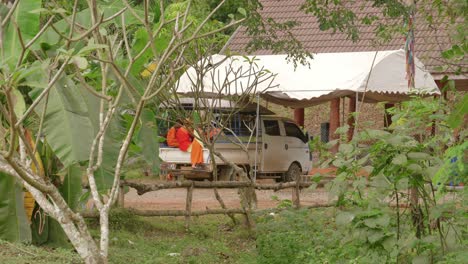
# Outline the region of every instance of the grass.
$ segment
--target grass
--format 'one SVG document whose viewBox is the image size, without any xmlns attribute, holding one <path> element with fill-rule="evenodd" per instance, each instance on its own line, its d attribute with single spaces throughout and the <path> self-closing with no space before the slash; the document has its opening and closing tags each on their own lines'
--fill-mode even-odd
<svg viewBox="0 0 468 264">
<path fill-rule="evenodd" d="M 256 224 L 256 233 L 254 239 L 243 225 L 233 225 L 227 216 L 206 216 L 193 218 L 190 231 L 185 230 L 185 222 L 183 217 L 153 217 L 149 218 L 134 216 L 125 211 L 113 211 L 110 217 L 111 234 L 110 239 L 109 262 L 119 264 L 148 263 L 201 263 L 205 264 L 230 263 L 288 264 L 301 263 L 394 263 L 395 258 L 389 259 L 381 249 L 365 246 L 357 239 L 349 239 L 350 230 L 336 225 L 335 219 L 337 208 L 318 208 L 307 210 L 286 210 L 279 213 L 266 213 L 255 216 Z M 0 263 L 19 264 L 33 263 L 37 264 L 80 263 L 79 256 L 70 249 L 56 249 L 11 243 L 0 240 Z M 463 263 L 468 257 L 466 251 L 467 241 L 465 240 L 445 256 L 439 254 L 433 263 Z M 405 256 L 405 251 L 401 251 L 400 263 L 411 263 L 415 254 Z M 98 237 L 97 221 L 89 221 L 93 236 Z M 466 235 L 466 225 L 462 233 Z"/>
<path fill-rule="evenodd" d="M 245 228 L 241 225 L 234 226 L 229 218 L 225 216 L 206 216 L 192 219 L 190 231 L 185 230 L 185 222 L 183 217 L 154 217 L 148 218 L 134 216 L 124 211 L 116 211 L 111 214 L 110 219 L 111 232 L 110 237 L 109 262 L 117 264 L 174 263 L 255 263 L 255 240 L 251 238 Z M 29 263 L 44 264 L 81 263 L 78 255 L 70 249 L 39 247 L 0 241 L 0 263 L 10 264 L 25 264 Z M 92 235 L 97 237 L 99 232 L 95 221 L 90 221 Z"/>
<path fill-rule="evenodd" d="M 81 261 L 77 254 L 72 251 L 68 249 L 54 249 L 43 247 L 37 247 L 32 245 L 28 245 L 12 243 L 0 240 L 0 263 L 11 264 L 26 264 L 33 263 L 37 264 L 62 263 L 81 263 Z"/>
<path fill-rule="evenodd" d="M 157 217 L 147 218 L 137 217 L 124 212 L 116 212 L 111 217 L 111 226 L 114 231 L 110 237 L 110 263 L 117 263 L 232 263 L 256 263 L 248 261 L 255 258 L 255 242 L 242 226 L 233 226 L 229 218 L 222 216 L 207 216 L 193 219 L 190 230 L 186 232 L 183 217 Z"/>
</svg>

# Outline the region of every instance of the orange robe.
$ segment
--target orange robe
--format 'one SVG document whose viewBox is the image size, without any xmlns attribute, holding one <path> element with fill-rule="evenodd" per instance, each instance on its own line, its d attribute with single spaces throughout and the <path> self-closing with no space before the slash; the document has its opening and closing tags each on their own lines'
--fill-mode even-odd
<svg viewBox="0 0 468 264">
<path fill-rule="evenodd" d="M 192 139 L 191 135 L 185 127 L 182 127 L 177 130 L 176 137 L 179 144 L 179 149 L 183 151 L 190 152 L 191 154 L 191 162 L 192 166 L 194 166 L 198 164 L 203 163 L 203 148 L 201 144 L 196 139 Z"/>
<path fill-rule="evenodd" d="M 176 137 L 177 130 L 179 130 L 174 126 L 169 129 L 169 130 L 166 137 L 167 143 L 168 146 L 173 147 L 179 147 L 179 143 Z"/>
</svg>

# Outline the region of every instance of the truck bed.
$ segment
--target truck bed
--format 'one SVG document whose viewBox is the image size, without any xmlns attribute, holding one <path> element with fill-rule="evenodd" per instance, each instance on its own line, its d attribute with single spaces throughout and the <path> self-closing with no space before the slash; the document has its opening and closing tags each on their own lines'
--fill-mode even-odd
<svg viewBox="0 0 468 264">
<path fill-rule="evenodd" d="M 228 160 L 236 164 L 250 164 L 255 162 L 255 143 L 248 144 L 248 148 L 249 156 L 237 145 L 232 143 L 215 143 L 215 150 L 220 153 Z M 179 164 L 190 164 L 190 153 L 182 151 L 179 149 L 165 146 L 161 146 L 159 151 L 160 157 L 163 161 L 163 162 Z M 206 147 L 203 150 L 203 157 L 206 164 L 212 164 L 209 151 Z M 261 160 L 261 146 L 259 143 L 258 149 L 257 164 L 259 164 Z M 217 165 L 227 164 L 220 159 L 221 158 L 215 156 L 215 161 Z"/>
</svg>

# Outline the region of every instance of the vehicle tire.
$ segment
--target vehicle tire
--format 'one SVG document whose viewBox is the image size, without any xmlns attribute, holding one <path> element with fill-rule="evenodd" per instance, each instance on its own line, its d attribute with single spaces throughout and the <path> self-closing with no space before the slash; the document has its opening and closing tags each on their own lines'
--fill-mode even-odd
<svg viewBox="0 0 468 264">
<path fill-rule="evenodd" d="M 229 166 L 220 166 L 220 168 L 218 170 L 218 180 L 221 181 L 231 181 L 232 175 L 232 168 Z"/>
<path fill-rule="evenodd" d="M 302 171 L 300 166 L 298 163 L 294 162 L 295 163 L 292 163 L 288 169 L 288 171 L 284 173 L 283 177 L 283 181 L 285 182 L 289 182 L 294 181 L 300 177 L 302 173 Z"/>
</svg>

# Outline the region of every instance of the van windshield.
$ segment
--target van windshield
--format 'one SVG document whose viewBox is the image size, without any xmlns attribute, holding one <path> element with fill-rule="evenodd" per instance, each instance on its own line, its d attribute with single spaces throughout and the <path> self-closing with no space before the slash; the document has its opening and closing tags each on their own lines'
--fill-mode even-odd
<svg viewBox="0 0 468 264">
<path fill-rule="evenodd" d="M 286 132 L 286 136 L 295 137 L 299 139 L 305 143 L 308 141 L 307 137 L 301 130 L 297 125 L 291 122 L 284 122 L 285 132 Z"/>
</svg>

